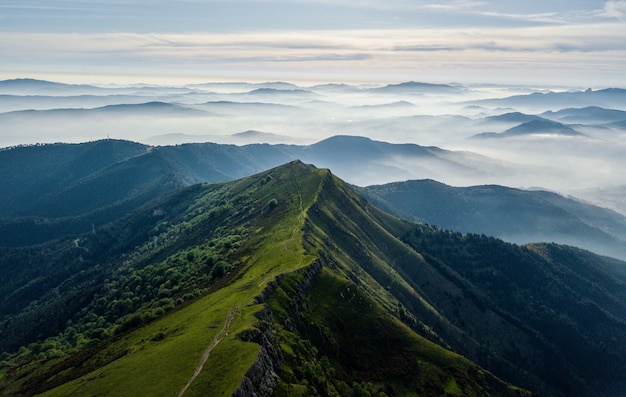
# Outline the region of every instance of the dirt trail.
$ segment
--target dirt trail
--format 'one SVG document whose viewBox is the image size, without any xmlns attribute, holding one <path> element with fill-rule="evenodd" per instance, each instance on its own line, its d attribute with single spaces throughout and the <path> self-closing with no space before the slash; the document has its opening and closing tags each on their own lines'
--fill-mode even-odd
<svg viewBox="0 0 626 397">
<path fill-rule="evenodd" d="M 287 244 L 295 239 L 299 229 L 301 223 L 304 216 L 303 200 L 298 183 L 297 182 L 296 178 L 292 176 L 292 180 L 295 186 L 299 201 L 300 214 L 298 216 L 298 224 L 293 229 L 291 238 L 289 240 L 285 240 L 284 245 L 285 249 L 292 254 L 295 255 L 295 253 Z"/>
<path fill-rule="evenodd" d="M 187 390 L 200 373 L 202 370 L 211 352 L 228 333 L 231 323 L 238 309 L 237 305 L 229 311 L 223 328 L 215 337 L 202 356 L 200 361 L 192 377 L 188 381 L 178 395 L 178 397 L 182 397 Z M 299 201 L 300 213 L 298 216 L 298 223 L 292 232 L 292 236 L 284 242 L 284 247 L 290 254 L 297 255 L 288 245 L 288 243 L 295 240 L 302 221 L 305 215 L 303 204 L 303 200 L 300 189 L 295 177 L 291 177 L 295 186 Z M 300 263 L 294 267 L 299 267 L 302 263 L 302 257 Z M 268 280 L 264 280 L 258 285 L 260 286 Z"/>
<path fill-rule="evenodd" d="M 303 205 L 303 199 L 296 178 L 292 175 L 292 180 L 295 186 L 297 195 L 299 200 L 300 213 L 298 216 L 298 222 L 292 231 L 292 235 L 289 239 L 284 241 L 284 249 L 292 255 L 296 256 L 296 252 L 288 246 L 289 243 L 295 240 L 299 229 L 303 219 L 305 215 L 305 211 Z M 261 281 L 258 285 L 259 288 L 270 279 L 266 278 Z M 299 263 L 293 267 L 297 268 L 301 267 L 303 259 L 301 258 Z"/>
<path fill-rule="evenodd" d="M 187 390 L 200 373 L 202 370 L 209 356 L 212 351 L 219 343 L 223 338 L 227 336 L 232 321 L 238 309 L 238 306 L 236 306 L 230 310 L 227 315 L 226 321 L 222 329 L 215 337 L 211 343 L 207 348 L 202 356 L 200 361 L 194 372 L 194 373 L 180 392 L 178 397 L 181 397 Z"/>
</svg>

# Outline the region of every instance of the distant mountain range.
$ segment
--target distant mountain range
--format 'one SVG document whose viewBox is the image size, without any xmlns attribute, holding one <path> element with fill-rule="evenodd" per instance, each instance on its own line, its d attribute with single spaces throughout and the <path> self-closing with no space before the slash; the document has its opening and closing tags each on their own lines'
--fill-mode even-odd
<svg viewBox="0 0 626 397">
<path fill-rule="evenodd" d="M 520 123 L 524 123 L 542 118 L 535 115 L 530 115 L 519 112 L 511 112 L 500 115 L 486 117 L 485 122 L 493 122 Z"/>
<path fill-rule="evenodd" d="M 626 111 L 622 110 L 610 109 L 594 106 L 582 108 L 570 108 L 557 111 L 549 111 L 541 114 L 542 117 L 555 120 L 571 124 L 575 123 L 586 124 L 599 124 L 617 122 L 626 120 Z"/>
<path fill-rule="evenodd" d="M 444 84 L 435 84 L 411 81 L 397 84 L 390 84 L 383 87 L 369 89 L 370 91 L 378 93 L 389 94 L 408 94 L 412 95 L 427 94 L 457 94 L 463 92 L 463 89 L 455 86 Z"/>
<path fill-rule="evenodd" d="M 283 135 L 253 130 L 249 130 L 229 135 L 200 135 L 178 134 L 174 133 L 154 136 L 144 139 L 143 142 L 149 145 L 159 146 L 178 145 L 187 143 L 191 141 L 199 143 L 216 143 L 225 144 L 246 145 L 258 143 L 279 144 L 289 143 L 294 144 L 301 144 L 303 140 Z"/>
<path fill-rule="evenodd" d="M 5 94 L 22 95 L 40 95 L 44 94 L 51 95 L 62 91 L 64 94 L 79 92 L 83 93 L 87 91 L 99 91 L 98 87 L 90 85 L 80 85 L 60 83 L 42 80 L 25 78 L 0 81 L 0 91 Z"/>
<path fill-rule="evenodd" d="M 591 106 L 598 107 L 619 109 L 623 109 L 626 102 L 626 89 L 616 88 L 607 88 L 609 89 L 595 90 L 589 89 L 585 91 L 535 93 L 524 95 L 517 95 L 504 98 L 477 100 L 466 102 L 467 105 L 472 105 L 496 107 L 510 107 L 518 109 L 527 109 L 536 110 L 574 108 L 587 107 Z"/>
<path fill-rule="evenodd" d="M 139 94 L 140 92 L 145 94 L 157 92 L 162 93 L 191 93 L 192 89 L 185 87 L 170 87 L 160 86 L 158 87 L 146 85 L 111 87 L 102 87 L 84 84 L 68 84 L 28 78 L 20 78 L 0 81 L 0 92 L 4 94 L 13 95 L 43 95 L 56 96 L 79 95 L 99 95 L 122 94 Z"/>
<path fill-rule="evenodd" d="M 613 211 L 595 206 L 550 192 L 537 190 L 521 190 L 500 186 L 490 185 L 467 187 L 453 187 L 431 180 L 415 180 L 361 188 L 357 189 L 381 209 L 407 219 L 419 221 L 464 233 L 475 233 L 498 237 L 516 243 L 526 243 L 548 241 L 573 245 L 626 260 L 626 217 Z"/>
<path fill-rule="evenodd" d="M 498 138 L 517 137 L 539 135 L 564 136 L 584 136 L 584 134 L 567 125 L 554 121 L 541 118 L 534 118 L 530 117 L 530 121 L 526 121 L 519 125 L 500 133 L 483 133 L 475 135 L 474 138 Z M 520 116 L 516 116 L 517 118 L 521 118 Z"/>
<path fill-rule="evenodd" d="M 23 118 L 32 121 L 45 122 L 51 119 L 61 117 L 117 116 L 131 115 L 136 116 L 151 116 L 157 114 L 160 116 L 183 116 L 187 117 L 198 116 L 206 116 L 211 114 L 205 111 L 190 108 L 174 104 L 159 102 L 145 102 L 147 103 L 129 104 L 113 104 L 91 109 L 79 108 L 42 110 L 25 110 L 9 112 L 5 113 L 0 116 L 3 119 L 10 119 Z"/>
</svg>

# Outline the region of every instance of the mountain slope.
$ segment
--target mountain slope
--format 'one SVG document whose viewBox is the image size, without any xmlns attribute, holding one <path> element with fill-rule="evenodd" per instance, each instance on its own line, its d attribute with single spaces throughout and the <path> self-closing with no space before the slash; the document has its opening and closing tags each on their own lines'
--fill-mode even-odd
<svg viewBox="0 0 626 397">
<path fill-rule="evenodd" d="M 515 123 L 524 123 L 530 121 L 536 120 L 542 118 L 535 115 L 530 115 L 518 112 L 511 112 L 500 115 L 486 117 L 485 120 L 487 122 L 492 122 Z"/>
<path fill-rule="evenodd" d="M 0 246 L 19 246 L 42 242 L 68 234 L 85 232 L 105 224 L 163 194 L 194 183 L 230 180 L 253 174 L 293 159 L 290 155 L 283 153 L 278 146 L 256 145 L 245 147 L 211 144 L 182 145 L 173 147 L 150 147 L 126 141 L 106 140 L 76 145 L 52 145 L 21 147 L 0 151 L 0 179 L 6 188 L 1 194 L 0 217 L 4 218 L 0 223 Z"/>
<path fill-rule="evenodd" d="M 584 135 L 572 128 L 563 124 L 549 120 L 541 119 L 537 119 L 526 122 L 516 127 L 514 127 L 502 133 L 501 136 L 514 136 L 540 134 L 561 135 L 567 136 Z"/>
<path fill-rule="evenodd" d="M 83 85 L 67 84 L 28 78 L 20 78 L 0 81 L 0 89 L 4 93 L 8 93 L 21 95 L 46 94 L 67 95 L 67 93 L 82 92 L 96 92 L 101 89 L 97 87 L 89 85 Z"/>
<path fill-rule="evenodd" d="M 342 174 L 354 178 L 360 171 L 382 167 L 396 168 L 408 162 L 418 166 L 422 162 L 435 172 L 437 168 L 452 169 L 459 173 L 485 173 L 480 168 L 486 158 L 471 159 L 466 153 L 451 152 L 434 147 L 424 147 L 417 145 L 396 145 L 360 137 L 336 136 L 309 146 L 256 144 L 243 146 L 211 144 L 187 144 L 176 146 L 152 147 L 125 141 L 108 140 L 79 144 L 62 144 L 18 147 L 0 151 L 0 182 L 7 187 L 1 194 L 0 217 L 25 216 L 41 216 L 54 217 L 72 215 L 99 208 L 102 202 L 86 200 L 82 208 L 69 207 L 52 210 L 54 203 L 63 203 L 80 186 L 98 193 L 100 200 L 112 203 L 125 198 L 132 193 L 121 186 L 117 192 L 102 191 L 101 182 L 124 169 L 129 178 L 135 179 L 131 190 L 142 190 L 141 186 L 157 183 L 165 175 L 170 175 L 184 184 L 230 180 L 240 178 L 299 158 L 306 162 L 336 169 Z M 395 165 L 390 158 L 401 158 L 405 161 Z M 118 181 L 124 185 L 124 178 Z M 369 154 L 364 159 L 363 153 Z"/>
<path fill-rule="evenodd" d="M 472 359 L 499 377 L 547 395 L 616 396 L 626 391 L 626 317 L 626 278 L 614 269 L 626 264 L 579 250 L 553 245 L 521 247 L 477 235 L 462 235 L 404 221 L 381 212 L 330 172 L 295 162 L 238 181 L 188 187 L 152 203 L 116 223 L 79 238 L 26 249 L 3 249 L 2 268 L 14 284 L 2 291 L 3 301 L 22 293 L 22 313 L 15 314 L 8 303 L 4 308 L 2 343 L 6 350 L 7 334 L 24 339 L 11 345 L 15 355 L 3 355 L 2 394 L 89 395 L 149 394 L 154 395 L 203 395 L 213 390 L 233 395 L 346 395 L 362 393 L 396 395 L 527 395 L 467 360 Z M 56 318 L 56 328 L 38 331 L 25 338 L 17 326 L 43 317 Z M 73 294 L 72 302 L 85 302 L 60 314 L 52 310 Z M 14 256 L 21 255 L 24 266 L 12 266 Z M 42 267 L 57 268 L 56 273 L 41 272 Z M 442 349 L 446 346 L 468 358 Z"/>
<path fill-rule="evenodd" d="M 431 180 L 415 180 L 368 187 L 358 189 L 370 200 L 384 210 L 408 219 L 424 222 L 464 233 L 475 233 L 498 237 L 512 242 L 521 243 L 549 241 L 573 245 L 626 260 L 626 219 L 619 213 L 545 191 L 528 191 L 492 185 L 465 187 L 453 187 Z"/>
<path fill-rule="evenodd" d="M 624 290 L 623 263 L 590 256 L 584 266 L 589 273 L 578 273 L 581 269 L 572 269 L 567 278 L 548 274 L 543 270 L 532 271 L 529 265 L 541 269 L 568 269 L 576 263 L 567 261 L 582 254 L 573 249 L 569 259 L 550 263 L 520 247 L 478 236 L 465 236 L 421 226 L 408 231 L 403 226 L 363 203 L 362 199 L 338 185 L 337 189 L 345 191 L 353 200 L 333 200 L 334 207 L 326 212 L 327 219 L 319 222 L 326 225 L 327 238 L 347 257 L 359 280 L 367 279 L 363 272 L 373 278 L 398 301 L 409 322 L 413 315 L 414 329 L 436 334 L 435 339 L 485 366 L 501 377 L 544 393 L 585 394 L 594 395 L 601 387 L 595 384 L 597 373 L 586 375 L 588 369 L 577 368 L 560 355 L 565 351 L 585 355 L 596 348 L 582 347 L 594 339 L 586 335 L 574 343 L 578 331 L 572 330 L 568 319 L 544 318 L 556 329 L 557 325 L 574 338 L 557 348 L 553 345 L 562 342 L 549 328 L 537 329 L 533 311 L 524 313 L 493 295 L 502 293 L 520 298 L 516 305 L 523 305 L 525 298 L 532 299 L 525 276 L 529 272 L 536 277 L 533 281 L 539 295 L 543 285 L 563 283 L 563 294 L 587 295 L 585 289 L 594 285 L 590 273 L 605 278 L 612 292 L 600 300 L 607 302 L 620 302 L 604 321 L 611 323 L 614 315 L 620 319 L 611 326 L 616 335 L 624 333 Z M 609 357 L 606 369 L 625 364 L 609 349 L 587 358 L 594 361 Z M 578 306 L 581 321 L 596 310 L 583 299 L 570 301 L 572 307 Z M 474 281 L 467 276 L 464 267 L 466 263 L 488 264 L 494 268 L 477 271 Z M 542 300 L 549 313 L 563 313 L 564 303 L 557 299 Z M 408 251 L 391 236 L 389 232 L 409 243 L 416 251 Z M 496 280 L 480 285 L 492 270 Z M 501 284 L 499 275 L 520 284 Z M 621 377 L 614 372 L 601 382 L 612 382 L 614 376 Z M 613 269 L 609 275 L 601 276 L 605 266 Z M 412 236 L 424 236 L 419 245 Z M 615 281 L 613 272 L 622 278 Z M 624 387 L 624 380 L 617 382 Z"/>
<path fill-rule="evenodd" d="M 50 331 L 51 339 L 30 344 L 3 363 L 2 393 L 6 395 L 29 395 L 42 392 L 46 395 L 119 395 L 120 391 L 132 395 L 201 395 L 212 391 L 237 395 L 313 392 L 314 388 L 323 394 L 344 393 L 363 390 L 405 394 L 454 392 L 469 395 L 525 395 L 467 360 L 420 337 L 396 319 L 376 301 L 385 295 L 375 295 L 346 278 L 350 269 L 333 266 L 333 253 L 318 245 L 322 236 L 310 211 L 325 211 L 332 201 L 351 198 L 332 197 L 339 182 L 327 171 L 314 169 L 297 162 L 231 183 L 186 188 L 105 229 L 84 237 L 77 243 L 81 255 L 72 261 L 87 267 L 79 274 L 69 271 L 57 286 L 49 285 L 47 305 L 70 290 L 83 297 L 83 308 L 77 307 L 70 323 L 59 318 L 60 329 Z M 329 340 L 346 347 L 338 357 L 325 350 Z M 368 308 L 367 315 L 352 323 L 345 314 Z M 351 345 L 355 331 L 363 338 L 363 344 Z M 26 306 L 24 316 L 42 306 L 38 304 Z M 82 283 L 92 284 L 92 290 L 74 289 Z M 344 326 L 324 320 L 345 319 Z M 350 300 L 342 293 L 353 290 Z M 132 233 L 130 240 L 121 232 Z"/>
</svg>

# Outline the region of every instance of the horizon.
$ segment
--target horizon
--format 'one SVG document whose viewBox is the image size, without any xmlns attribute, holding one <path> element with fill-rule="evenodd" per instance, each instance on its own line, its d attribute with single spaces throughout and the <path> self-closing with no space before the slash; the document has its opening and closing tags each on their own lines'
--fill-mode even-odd
<svg viewBox="0 0 626 397">
<path fill-rule="evenodd" d="M 181 78 L 168 84 L 162 81 L 171 81 L 157 79 L 153 82 L 143 81 L 134 81 L 126 83 L 111 81 L 100 81 L 96 78 L 87 78 L 83 77 L 75 79 L 59 79 L 17 75 L 13 77 L 1 78 L 0 82 L 19 81 L 28 81 L 74 85 L 89 85 L 104 88 L 121 88 L 155 86 L 164 88 L 170 87 L 185 87 L 203 85 L 231 85 L 242 84 L 255 85 L 283 83 L 293 85 L 300 88 L 308 88 L 326 85 L 346 85 L 361 88 L 381 87 L 386 86 L 416 83 L 416 84 L 460 86 L 467 87 L 489 87 L 520 88 L 531 89 L 537 86 L 537 89 L 553 87 L 559 89 L 586 90 L 590 89 L 594 91 L 611 88 L 626 89 L 626 86 L 613 85 L 600 87 L 594 87 L 582 85 L 568 85 L 548 84 L 544 85 L 495 83 L 480 81 L 463 83 L 458 81 L 435 81 L 411 79 L 407 80 L 394 80 L 359 83 L 329 80 L 295 81 L 284 79 L 256 79 L 224 80 L 200 77 L 196 79 L 185 80 Z"/>
</svg>

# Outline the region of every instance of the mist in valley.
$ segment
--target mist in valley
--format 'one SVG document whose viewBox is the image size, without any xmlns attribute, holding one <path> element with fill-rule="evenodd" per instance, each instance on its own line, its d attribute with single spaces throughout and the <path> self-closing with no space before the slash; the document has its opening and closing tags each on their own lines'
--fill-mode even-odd
<svg viewBox="0 0 626 397">
<path fill-rule="evenodd" d="M 626 93 L 622 90 L 579 90 L 571 91 L 499 86 L 471 86 L 416 83 L 358 86 L 339 84 L 302 86 L 286 83 L 212 83 L 173 87 L 147 85 L 106 87 L 53 83 L 25 79 L 1 82 L 0 91 L 0 146 L 63 142 L 81 142 L 109 138 L 130 140 L 152 145 L 172 145 L 194 142 L 210 142 L 241 145 L 257 143 L 310 145 L 336 135 L 360 136 L 396 144 L 409 144 L 446 149 L 448 159 L 416 158 L 393 153 L 383 158 L 362 157 L 362 164 L 342 166 L 344 156 L 317 162 L 316 166 L 329 167 L 348 182 L 359 185 L 376 184 L 409 179 L 433 179 L 455 186 L 494 184 L 525 188 L 541 188 L 568 194 L 580 194 L 596 202 L 599 198 L 595 191 L 617 189 L 624 183 L 626 132 Z M 565 134 L 560 130 L 513 130 L 535 119 L 550 120 L 571 129 L 576 134 Z M 607 196 L 602 204 L 624 212 L 619 202 Z"/>
</svg>

